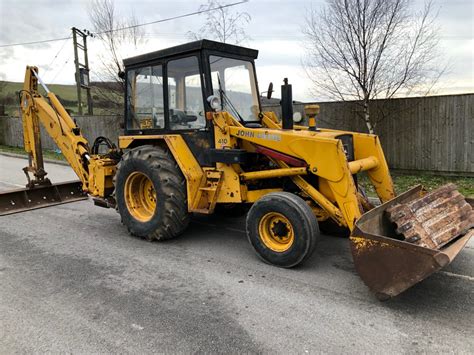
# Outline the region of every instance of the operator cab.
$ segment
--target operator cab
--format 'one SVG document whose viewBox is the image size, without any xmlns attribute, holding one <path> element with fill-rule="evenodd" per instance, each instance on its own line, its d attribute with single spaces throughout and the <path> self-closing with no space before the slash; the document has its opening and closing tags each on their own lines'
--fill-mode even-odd
<svg viewBox="0 0 474 355">
<path fill-rule="evenodd" d="M 218 98 L 219 109 L 230 113 L 244 124 L 259 122 L 260 104 L 254 62 L 258 55 L 257 50 L 206 40 L 201 40 L 123 60 L 125 67 L 126 89 L 125 135 L 132 135 L 172 133 L 178 131 L 186 138 L 199 136 L 208 142 L 207 147 L 213 147 L 213 133 L 210 126 L 210 122 L 206 120 L 206 112 L 213 111 L 208 101 L 209 97 L 214 96 Z M 192 138 L 191 147 L 197 140 Z"/>
</svg>

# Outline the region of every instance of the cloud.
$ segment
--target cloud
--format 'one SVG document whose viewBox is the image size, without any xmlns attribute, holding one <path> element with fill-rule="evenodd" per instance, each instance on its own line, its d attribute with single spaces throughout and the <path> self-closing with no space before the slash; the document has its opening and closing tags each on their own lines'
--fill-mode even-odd
<svg viewBox="0 0 474 355">
<path fill-rule="evenodd" d="M 276 86 L 280 84 L 283 77 L 288 77 L 293 85 L 295 100 L 315 99 L 308 94 L 311 84 L 301 67 L 300 61 L 303 54 L 301 29 L 304 24 L 305 13 L 313 2 L 309 0 L 252 0 L 234 9 L 248 12 L 253 19 L 246 30 L 252 39 L 243 45 L 260 50 L 257 68 L 261 90 L 265 89 L 269 81 L 273 81 Z M 64 1 L 48 0 L 26 1 L 0 0 L 0 43 L 24 42 L 69 36 L 71 27 L 86 28 L 91 30 L 87 12 L 90 2 L 85 0 L 81 1 Z M 450 72 L 439 86 L 446 87 L 473 87 L 474 60 L 472 32 L 473 14 L 473 4 L 466 1 L 454 1 L 442 0 L 439 21 L 442 28 L 442 51 L 453 64 Z M 7 80 L 22 81 L 26 64 L 41 65 L 43 73 L 60 48 L 63 42 L 53 42 L 25 47 L 0 48 L 0 72 L 5 73 Z M 126 55 L 136 55 L 187 42 L 186 31 L 196 30 L 203 24 L 204 16 L 195 16 L 160 24 L 143 27 L 149 41 L 146 46 L 131 51 Z M 115 2 L 119 13 L 126 14 L 133 10 L 142 23 L 194 11 L 206 0 L 172 1 L 139 0 L 141 1 L 123 0 Z M 61 83 L 74 83 L 74 67 L 72 57 L 72 43 L 67 43 L 62 52 L 47 71 L 46 79 Z M 91 40 L 89 56 L 92 70 L 98 70 L 100 53 L 105 49 Z M 312 6 L 316 8 L 323 5 L 324 1 L 316 1 Z"/>
<path fill-rule="evenodd" d="M 5 48 L 0 48 L 0 61 L 3 62 L 9 59 L 14 58 L 14 54 L 15 52 L 14 47 L 3 47 Z"/>
</svg>

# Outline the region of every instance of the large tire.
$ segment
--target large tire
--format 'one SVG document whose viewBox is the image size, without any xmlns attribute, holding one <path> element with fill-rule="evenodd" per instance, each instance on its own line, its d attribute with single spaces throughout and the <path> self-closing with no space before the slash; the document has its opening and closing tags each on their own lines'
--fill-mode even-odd
<svg viewBox="0 0 474 355">
<path fill-rule="evenodd" d="M 247 216 L 246 223 L 247 235 L 250 243 L 263 261 L 280 267 L 291 268 L 301 263 L 311 256 L 314 250 L 319 234 L 318 222 L 312 210 L 303 199 L 291 193 L 285 192 L 269 193 L 254 203 Z"/>
<path fill-rule="evenodd" d="M 121 216 L 122 222 L 128 229 L 131 234 L 151 240 L 165 240 L 178 236 L 185 230 L 189 223 L 189 215 L 187 205 L 186 182 L 174 159 L 168 151 L 160 147 L 145 145 L 133 149 L 124 154 L 118 165 L 116 174 L 114 178 L 115 192 L 118 210 Z"/>
</svg>

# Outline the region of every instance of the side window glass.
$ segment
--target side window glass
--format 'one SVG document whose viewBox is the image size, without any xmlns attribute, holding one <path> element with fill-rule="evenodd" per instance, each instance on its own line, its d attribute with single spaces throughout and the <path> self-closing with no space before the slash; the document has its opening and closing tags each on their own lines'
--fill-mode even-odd
<svg viewBox="0 0 474 355">
<path fill-rule="evenodd" d="M 155 129 L 164 128 L 164 111 L 163 88 L 163 80 L 162 65 L 147 67 L 128 71 L 127 102 L 128 119 L 127 124 L 127 129 Z"/>
<path fill-rule="evenodd" d="M 168 96 L 170 128 L 175 130 L 184 129 L 198 129 L 206 127 L 205 115 L 203 102 L 201 76 L 199 69 L 199 63 L 197 57 L 193 56 L 168 62 L 167 66 L 168 76 Z"/>
</svg>

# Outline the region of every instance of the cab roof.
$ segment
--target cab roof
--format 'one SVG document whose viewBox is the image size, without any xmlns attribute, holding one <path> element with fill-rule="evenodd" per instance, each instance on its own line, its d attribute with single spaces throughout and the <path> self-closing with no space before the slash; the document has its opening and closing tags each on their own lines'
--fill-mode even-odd
<svg viewBox="0 0 474 355">
<path fill-rule="evenodd" d="M 182 55 L 187 53 L 198 52 L 202 50 L 208 50 L 214 52 L 218 52 L 221 54 L 229 54 L 247 57 L 255 60 L 258 56 L 258 50 L 248 48 L 204 39 L 202 40 L 196 41 L 160 50 L 125 59 L 123 61 L 125 66 L 132 66 L 162 59 L 166 59 Z"/>
</svg>

